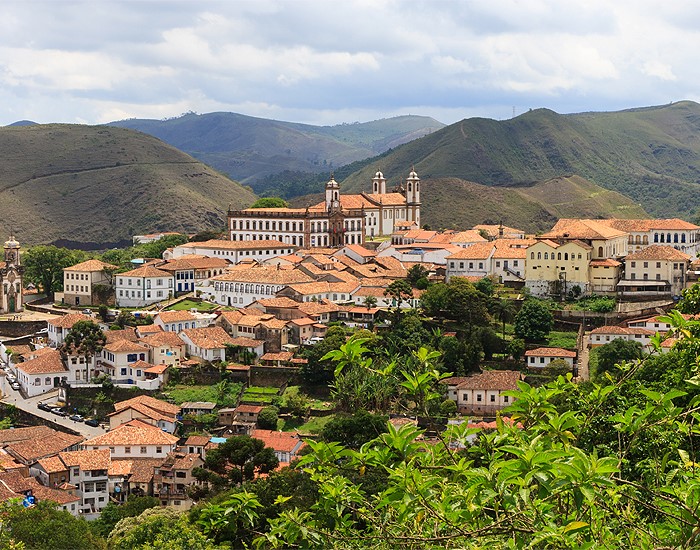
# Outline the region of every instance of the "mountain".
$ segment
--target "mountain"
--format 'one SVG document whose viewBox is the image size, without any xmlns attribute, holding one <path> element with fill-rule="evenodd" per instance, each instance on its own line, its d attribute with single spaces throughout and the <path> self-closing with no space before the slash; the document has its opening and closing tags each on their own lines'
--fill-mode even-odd
<svg viewBox="0 0 700 550">
<path fill-rule="evenodd" d="M 645 218 L 649 217 L 643 208 L 628 198 L 616 192 L 604 189 L 578 176 L 553 178 L 530 186 L 509 187 L 505 186 L 487 186 L 456 178 L 432 178 L 422 180 L 421 196 L 422 200 L 421 219 L 435 229 L 444 228 L 465 229 L 481 223 L 495 224 L 500 223 L 534 233 L 542 232 L 551 228 L 558 218 L 571 217 L 600 218 L 612 217 L 623 218 Z M 314 194 L 292 200 L 293 205 L 303 207 L 323 201 L 323 194 Z M 341 185 L 342 192 L 348 191 Z"/>
<path fill-rule="evenodd" d="M 442 123 L 428 117 L 414 116 L 402 116 L 363 123 L 343 124 L 335 126 L 317 126 L 264 119 L 233 113 L 218 112 L 201 115 L 192 112 L 176 118 L 163 120 L 135 119 L 114 122 L 109 125 L 133 129 L 155 136 L 237 180 L 252 185 L 258 179 L 287 170 L 296 172 L 327 173 L 340 166 L 375 155 L 444 127 Z"/>
<path fill-rule="evenodd" d="M 224 226 L 227 206 L 244 207 L 256 200 L 252 192 L 191 157 L 151 136 L 126 129 L 102 126 L 51 124 L 0 128 L 0 235 L 7 235 L 12 228 L 22 244 L 48 243 L 60 239 L 101 242 L 130 239 L 133 234 L 165 230 L 189 232 Z"/>
<path fill-rule="evenodd" d="M 358 169 L 342 182 L 344 192 L 368 190 L 373 173 L 380 169 L 393 184 L 405 178 L 413 165 L 423 180 L 456 178 L 494 187 L 520 187 L 555 178 L 577 175 L 603 188 L 621 193 L 655 216 L 693 217 L 700 205 L 700 105 L 688 100 L 669 105 L 614 112 L 561 115 L 546 109 L 535 110 L 510 120 L 498 121 L 481 118 L 466 119 L 399 147 L 383 155 L 358 163 Z M 447 203 L 441 217 L 458 220 L 460 214 L 452 203 Z M 423 193 L 423 201 L 429 211 L 434 199 L 427 193 Z"/>
<path fill-rule="evenodd" d="M 14 122 L 6 126 L 9 126 L 7 127 L 22 126 L 27 126 L 36 125 L 37 123 L 32 121 L 26 120 L 22 120 Z"/>
</svg>

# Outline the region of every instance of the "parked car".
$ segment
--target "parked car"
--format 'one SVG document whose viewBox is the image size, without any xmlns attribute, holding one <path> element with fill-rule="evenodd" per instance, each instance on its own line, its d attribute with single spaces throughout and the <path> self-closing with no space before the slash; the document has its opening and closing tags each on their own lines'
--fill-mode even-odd
<svg viewBox="0 0 700 550">
<path fill-rule="evenodd" d="M 41 402 L 39 403 L 38 404 L 38 408 L 45 411 L 50 412 L 52 411 L 52 407 L 47 404 L 48 403 Z"/>
<path fill-rule="evenodd" d="M 11 388 L 14 390 L 20 390 L 20 384 L 17 382 L 12 382 L 11 384 Z"/>
<path fill-rule="evenodd" d="M 50 412 L 58 416 L 65 417 L 67 416 L 67 413 L 62 410 L 62 409 L 58 407 L 53 407 Z"/>
<path fill-rule="evenodd" d="M 88 309 L 84 309 L 80 312 L 85 315 L 90 315 L 92 314 L 92 310 Z"/>
<path fill-rule="evenodd" d="M 100 424 L 98 420 L 94 418 L 86 420 L 85 419 L 85 424 L 89 426 L 96 427 L 98 427 Z"/>
<path fill-rule="evenodd" d="M 84 419 L 81 415 L 77 414 L 74 414 L 69 417 L 70 420 L 77 422 L 83 422 L 84 420 Z"/>
</svg>

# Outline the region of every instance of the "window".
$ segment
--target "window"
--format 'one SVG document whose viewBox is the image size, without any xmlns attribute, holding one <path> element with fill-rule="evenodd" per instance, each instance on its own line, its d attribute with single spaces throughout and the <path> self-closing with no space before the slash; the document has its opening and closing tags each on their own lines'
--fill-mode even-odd
<svg viewBox="0 0 700 550">
<path fill-rule="evenodd" d="M 464 402 L 468 402 L 468 395 L 467 393 L 463 393 L 462 398 Z"/>
<path fill-rule="evenodd" d="M 503 401 L 504 403 L 508 403 L 509 401 L 509 396 L 505 395 L 507 396 L 503 396 Z"/>
<path fill-rule="evenodd" d="M 634 261 L 631 262 L 631 267 L 634 268 L 636 267 L 636 262 Z"/>
<path fill-rule="evenodd" d="M 131 448 L 130 446 L 126 446 L 125 448 L 124 446 L 124 450 L 125 454 L 131 454 Z"/>
<path fill-rule="evenodd" d="M 644 268 L 648 268 L 648 262 L 643 262 L 643 266 Z"/>
<path fill-rule="evenodd" d="M 142 454 L 146 454 L 147 452 L 147 447 L 145 446 L 141 446 L 140 449 L 140 453 Z"/>
<path fill-rule="evenodd" d="M 162 452 L 162 447 L 158 446 L 156 448 L 156 452 L 157 454 L 161 454 Z"/>
<path fill-rule="evenodd" d="M 477 402 L 481 402 L 482 400 L 482 396 L 481 394 L 477 394 L 476 398 Z"/>
<path fill-rule="evenodd" d="M 492 394 L 490 397 L 490 402 L 492 402 L 492 403 L 496 401 L 496 396 Z"/>
<path fill-rule="evenodd" d="M 661 268 L 661 262 L 657 262 L 656 264 L 656 268 Z"/>
</svg>

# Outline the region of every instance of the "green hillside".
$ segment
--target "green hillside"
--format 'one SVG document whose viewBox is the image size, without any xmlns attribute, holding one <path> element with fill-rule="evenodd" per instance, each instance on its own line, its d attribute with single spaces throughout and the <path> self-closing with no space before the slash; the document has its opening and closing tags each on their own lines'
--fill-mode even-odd
<svg viewBox="0 0 700 550">
<path fill-rule="evenodd" d="M 368 189 L 372 174 L 379 168 L 393 182 L 405 178 L 413 164 L 422 179 L 457 178 L 492 186 L 517 186 L 564 176 L 578 175 L 604 188 L 622 193 L 654 215 L 689 217 L 694 215 L 700 204 L 700 105 L 685 101 L 665 106 L 606 113 L 590 113 L 562 115 L 543 109 L 535 110 L 508 121 L 497 121 L 480 118 L 467 119 L 397 148 L 377 159 L 369 159 L 342 183 L 346 190 L 356 191 Z"/>
<path fill-rule="evenodd" d="M 57 239 L 102 242 L 130 238 L 133 234 L 164 230 L 189 232 L 225 226 L 225 210 L 229 204 L 240 207 L 247 206 L 256 199 L 253 193 L 182 152 L 150 136 L 129 130 L 113 127 L 51 124 L 0 128 L 0 234 L 7 234 L 12 228 L 20 241 L 27 244 L 52 242 Z"/>
<path fill-rule="evenodd" d="M 334 126 L 317 126 L 264 119 L 233 113 L 218 112 L 200 115 L 191 113 L 176 118 L 163 120 L 133 119 L 111 123 L 111 125 L 139 130 L 159 138 L 237 180 L 252 185 L 261 178 L 287 170 L 297 172 L 326 173 L 340 166 L 375 155 L 444 127 L 442 123 L 428 117 L 403 116 L 364 123 L 345 124 Z"/>
</svg>

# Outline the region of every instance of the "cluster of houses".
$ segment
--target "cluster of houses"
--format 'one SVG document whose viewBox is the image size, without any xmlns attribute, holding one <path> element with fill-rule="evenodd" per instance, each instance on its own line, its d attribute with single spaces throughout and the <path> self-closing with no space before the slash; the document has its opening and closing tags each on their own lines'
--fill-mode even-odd
<svg viewBox="0 0 700 550">
<path fill-rule="evenodd" d="M 115 404 L 115 411 L 109 416 L 110 426 L 108 432 L 88 439 L 54 430 L 44 426 L 0 430 L 0 501 L 32 495 L 35 499 L 53 501 L 62 509 L 76 516 L 94 519 L 110 501 L 118 503 L 126 501 L 131 495 L 157 497 L 162 505 L 184 510 L 189 509 L 194 503 L 188 488 L 201 485 L 192 472 L 203 465 L 207 453 L 224 442 L 225 438 L 195 435 L 183 440 L 174 435 L 175 427 L 189 409 L 187 404 L 178 406 L 147 396 L 140 396 Z M 297 434 L 256 429 L 246 412 L 245 406 L 241 405 L 242 410 L 231 417 L 242 418 L 251 436 L 261 440 L 274 451 L 282 468 L 297 456 L 305 444 Z"/>
</svg>

